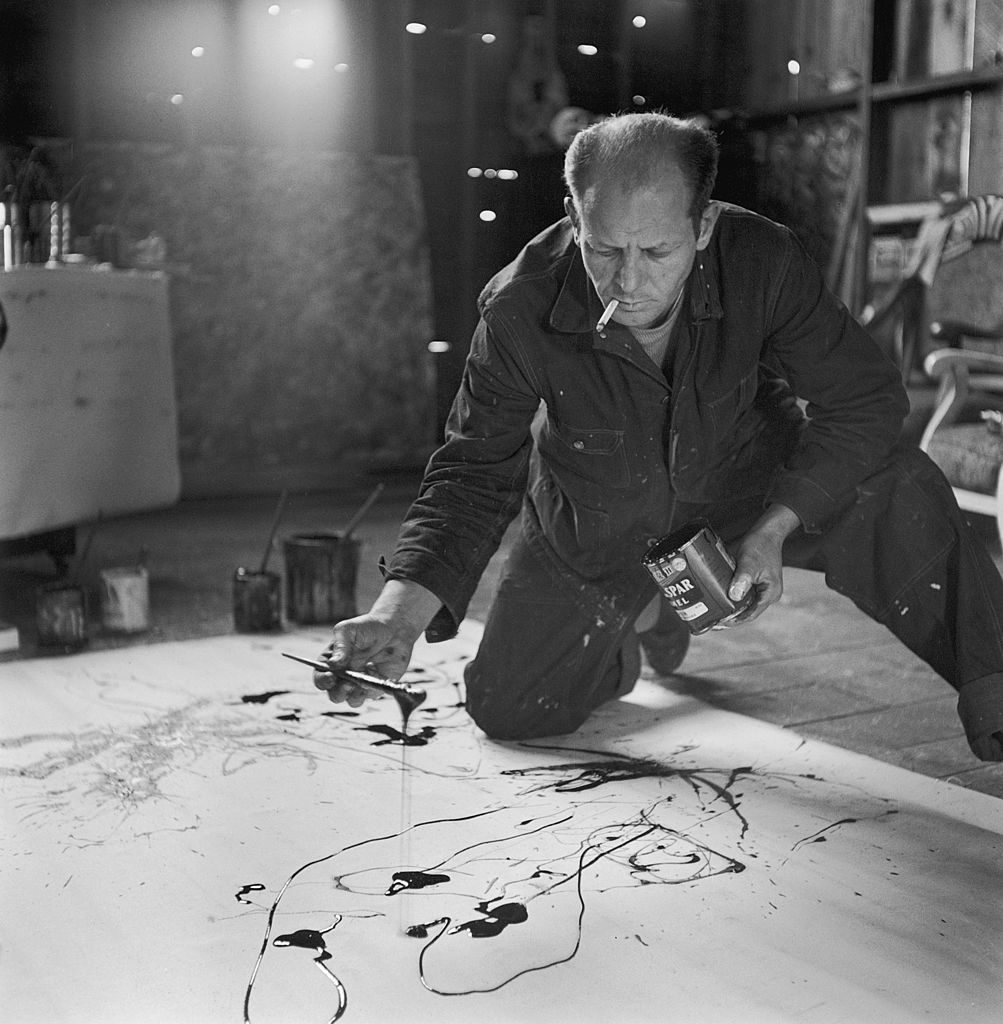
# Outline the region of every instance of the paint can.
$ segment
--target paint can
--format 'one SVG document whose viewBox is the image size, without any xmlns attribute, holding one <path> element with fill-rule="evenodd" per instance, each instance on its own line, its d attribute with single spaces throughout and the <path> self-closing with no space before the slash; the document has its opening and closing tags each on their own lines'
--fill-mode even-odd
<svg viewBox="0 0 1003 1024">
<path fill-rule="evenodd" d="M 36 624 L 38 645 L 67 653 L 78 651 L 87 645 L 87 596 L 83 587 L 69 583 L 56 583 L 43 586 L 36 593 Z"/>
<path fill-rule="evenodd" d="M 149 582 L 148 571 L 145 566 L 110 567 L 100 571 L 100 603 L 103 628 L 111 632 L 124 633 L 140 633 L 149 628 Z"/>
<path fill-rule="evenodd" d="M 746 608 L 753 602 L 755 595 L 752 589 L 741 602 L 733 602 L 727 592 L 735 570 L 735 563 L 708 521 L 699 518 L 656 542 L 645 555 L 642 562 L 676 613 L 693 635 L 702 634 L 724 619 Z"/>
<path fill-rule="evenodd" d="M 240 566 L 234 573 L 232 585 L 234 623 L 236 631 L 248 633 L 275 631 L 281 629 L 281 580 L 277 573 L 249 570 Z"/>
<path fill-rule="evenodd" d="M 312 623 L 334 623 L 356 615 L 356 587 L 360 547 L 358 539 L 335 532 L 294 535 L 284 541 L 287 616 L 293 621 L 301 624 Z"/>
</svg>

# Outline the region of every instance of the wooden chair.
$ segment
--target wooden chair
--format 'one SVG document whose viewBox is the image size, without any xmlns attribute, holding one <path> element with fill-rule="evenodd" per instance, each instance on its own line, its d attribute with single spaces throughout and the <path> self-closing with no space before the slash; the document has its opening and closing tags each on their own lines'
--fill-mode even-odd
<svg viewBox="0 0 1003 1024">
<path fill-rule="evenodd" d="M 930 225 L 929 241 L 907 286 L 918 297 L 919 311 L 912 309 L 913 323 L 926 328 L 915 335 L 915 344 L 928 346 L 921 363 L 927 377 L 938 386 L 932 412 L 918 444 L 943 469 L 963 510 L 993 517 L 1003 545 L 1003 245 L 1003 196 L 989 195 L 972 198 Z"/>
</svg>

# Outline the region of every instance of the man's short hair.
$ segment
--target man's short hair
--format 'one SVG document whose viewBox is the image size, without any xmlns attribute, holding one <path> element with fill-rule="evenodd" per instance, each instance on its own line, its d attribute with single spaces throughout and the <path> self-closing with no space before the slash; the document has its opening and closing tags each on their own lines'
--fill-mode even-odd
<svg viewBox="0 0 1003 1024">
<path fill-rule="evenodd" d="M 564 164 L 564 181 L 576 206 L 580 211 L 582 195 L 598 177 L 612 177 L 625 188 L 639 187 L 651 181 L 669 160 L 678 165 L 691 192 L 690 216 L 698 222 L 710 199 L 717 173 L 718 143 L 714 133 L 695 120 L 678 118 L 661 112 L 646 112 L 613 115 L 589 126 L 576 134 L 566 152 Z"/>
</svg>

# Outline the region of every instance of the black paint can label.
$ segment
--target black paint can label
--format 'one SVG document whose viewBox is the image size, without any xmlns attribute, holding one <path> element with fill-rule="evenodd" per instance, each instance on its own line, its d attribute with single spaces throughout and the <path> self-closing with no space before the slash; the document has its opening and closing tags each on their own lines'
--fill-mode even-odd
<svg viewBox="0 0 1003 1024">
<path fill-rule="evenodd" d="M 702 634 L 724 619 L 748 607 L 754 599 L 753 589 L 738 603 L 727 595 L 736 565 L 708 521 L 702 519 L 691 522 L 656 542 L 642 559 L 644 565 L 676 613 L 694 636 Z"/>
</svg>

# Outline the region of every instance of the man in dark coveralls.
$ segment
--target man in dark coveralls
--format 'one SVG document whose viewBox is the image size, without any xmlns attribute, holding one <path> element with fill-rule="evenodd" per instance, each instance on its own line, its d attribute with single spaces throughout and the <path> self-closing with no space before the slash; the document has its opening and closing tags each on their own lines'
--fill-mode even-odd
<svg viewBox="0 0 1003 1024">
<path fill-rule="evenodd" d="M 480 319 L 441 447 L 433 454 L 385 569 L 385 586 L 369 613 L 337 624 L 326 655 L 343 667 L 371 666 L 389 678 L 400 677 L 423 630 L 431 642 L 453 636 L 483 571 L 513 517 L 521 512 L 520 527 L 497 589 L 477 655 L 465 669 L 468 712 L 487 735 L 504 740 L 573 732 L 599 704 L 630 691 L 639 673 L 641 644 L 654 668 L 665 675 L 679 666 L 689 635 L 661 600 L 641 560 L 651 543 L 696 516 L 708 518 L 736 558 L 731 597 L 754 591 L 756 601 L 730 628 L 759 617 L 782 596 L 782 565 L 823 571 L 828 585 L 888 628 L 959 691 L 958 711 L 975 755 L 1003 761 L 1003 583 L 983 544 L 969 529 L 943 476 L 924 454 L 898 440 L 908 401 L 897 369 L 825 286 L 818 269 L 789 230 L 747 210 L 710 200 L 718 158 L 714 135 L 694 123 L 647 112 L 610 117 L 578 133 L 565 156 L 566 218 L 540 233 L 486 286 L 479 299 Z M 314 679 L 334 700 L 360 704 L 368 692 L 326 672 Z M 620 302 L 607 326 L 596 326 L 611 299 Z"/>
</svg>

